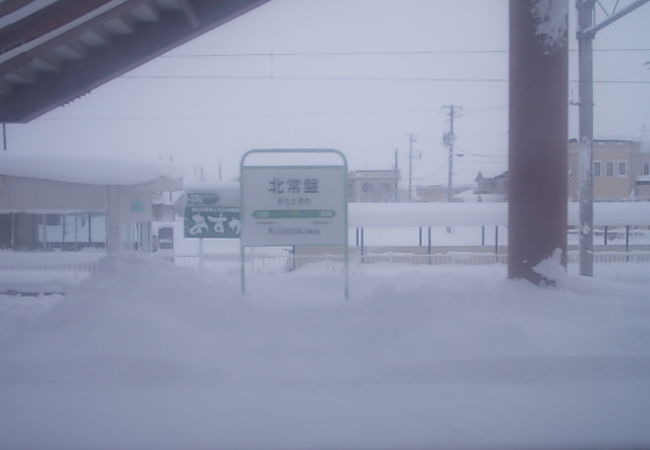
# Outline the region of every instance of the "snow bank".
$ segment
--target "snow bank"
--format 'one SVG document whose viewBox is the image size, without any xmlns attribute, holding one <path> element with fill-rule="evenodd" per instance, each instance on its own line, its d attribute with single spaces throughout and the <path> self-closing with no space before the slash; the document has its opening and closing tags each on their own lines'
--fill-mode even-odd
<svg viewBox="0 0 650 450">
<path fill-rule="evenodd" d="M 532 269 L 542 277 L 545 282 L 557 287 L 567 287 L 567 271 L 562 262 L 562 249 L 556 248 L 550 256 L 537 264 Z"/>
<path fill-rule="evenodd" d="M 45 312 L 23 326 L 0 329 L 0 448 L 441 448 L 647 447 L 650 443 L 650 315 L 648 265 L 597 266 L 595 280 L 570 275 L 566 289 L 540 289 L 522 281 L 505 280 L 505 267 L 361 265 L 352 268 L 352 300 L 342 299 L 341 273 L 317 264 L 293 273 L 270 276 L 250 274 L 248 298 L 239 296 L 238 274 L 221 275 L 181 268 L 147 257 L 125 256 L 103 259 L 97 272 Z"/>
<path fill-rule="evenodd" d="M 415 227 L 465 225 L 507 225 L 507 203 L 456 203 L 428 202 L 426 203 L 349 203 L 349 227 L 375 227 L 379 228 L 394 227 Z"/>
<path fill-rule="evenodd" d="M 350 227 L 384 228 L 391 227 L 478 226 L 484 225 L 491 226 L 495 225 L 506 226 L 508 222 L 508 204 L 504 202 L 482 203 L 460 203 L 430 202 L 426 203 L 349 203 L 349 221 Z M 650 225 L 650 202 L 609 202 L 594 204 L 594 224 L 598 226 L 607 225 Z M 579 205 L 571 202 L 568 206 L 568 225 L 579 225 Z"/>
<path fill-rule="evenodd" d="M 0 267 L 6 267 L 11 266 L 18 267 L 23 266 L 27 267 L 40 265 L 45 266 L 79 265 L 96 263 L 100 259 L 106 256 L 106 252 L 101 249 L 86 248 L 80 251 L 27 251 L 23 252 L 10 250 L 0 250 Z"/>
</svg>

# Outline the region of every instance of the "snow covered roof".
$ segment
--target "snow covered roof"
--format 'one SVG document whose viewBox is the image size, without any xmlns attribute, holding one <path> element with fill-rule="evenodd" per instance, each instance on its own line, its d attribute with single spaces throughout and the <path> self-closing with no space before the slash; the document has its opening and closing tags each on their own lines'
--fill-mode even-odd
<svg viewBox="0 0 650 450">
<path fill-rule="evenodd" d="M 229 190 L 240 190 L 240 183 L 236 181 L 229 181 L 227 182 L 209 182 L 203 183 L 191 182 L 183 183 L 183 189 L 187 191 L 196 192 L 205 192 Z"/>
<path fill-rule="evenodd" d="M 479 171 L 474 179 L 474 183 L 475 182 L 480 179 L 490 179 L 504 177 L 508 177 L 508 170 L 500 167 L 491 168 L 487 167 L 482 167 Z"/>
<path fill-rule="evenodd" d="M 32 153 L 27 154 L 3 152 L 0 155 L 0 175 L 41 179 L 64 182 L 103 185 L 135 185 L 163 179 L 177 180 L 180 186 L 181 173 L 178 168 L 169 164 L 92 156 L 80 156 L 62 155 L 55 153 L 42 154 Z"/>
</svg>

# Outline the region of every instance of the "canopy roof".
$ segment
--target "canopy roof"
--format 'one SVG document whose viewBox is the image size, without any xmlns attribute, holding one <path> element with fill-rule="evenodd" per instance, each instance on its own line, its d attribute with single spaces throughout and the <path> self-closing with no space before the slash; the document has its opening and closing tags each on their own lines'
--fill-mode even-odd
<svg viewBox="0 0 650 450">
<path fill-rule="evenodd" d="M 269 0 L 5 0 L 0 3 L 0 122 L 13 123 L 27 122 L 57 107 L 84 95 L 93 89 L 161 54 L 264 3 Z"/>
</svg>

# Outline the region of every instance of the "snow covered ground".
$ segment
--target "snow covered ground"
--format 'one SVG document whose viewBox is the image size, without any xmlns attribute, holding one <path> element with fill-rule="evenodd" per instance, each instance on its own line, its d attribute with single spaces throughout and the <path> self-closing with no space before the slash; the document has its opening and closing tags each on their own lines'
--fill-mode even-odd
<svg viewBox="0 0 650 450">
<path fill-rule="evenodd" d="M 69 289 L 67 294 L 31 298 L 0 297 L 0 449 L 166 449 L 503 448 L 648 448 L 650 442 L 650 264 L 599 264 L 593 280 L 569 274 L 565 288 L 539 288 L 522 281 L 506 280 L 504 265 L 470 266 L 357 265 L 351 269 L 351 299 L 343 300 L 342 275 L 335 265 L 315 264 L 290 273 L 249 274 L 249 296 L 240 296 L 238 271 L 219 274 L 180 267 L 147 256 L 118 256 L 101 260 L 97 272 Z"/>
</svg>

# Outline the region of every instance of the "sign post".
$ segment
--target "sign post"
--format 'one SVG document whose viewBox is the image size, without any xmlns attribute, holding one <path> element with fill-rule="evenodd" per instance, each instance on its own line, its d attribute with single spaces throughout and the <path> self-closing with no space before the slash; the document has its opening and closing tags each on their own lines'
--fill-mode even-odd
<svg viewBox="0 0 650 450">
<path fill-rule="evenodd" d="M 241 291 L 245 293 L 245 263 L 244 259 L 245 247 L 268 246 L 321 246 L 342 245 L 344 249 L 345 279 L 345 298 L 349 296 L 348 256 L 347 233 L 348 229 L 347 208 L 347 161 L 340 151 L 328 149 L 269 149 L 267 150 L 251 150 L 242 157 L 240 165 L 241 177 L 241 237 L 240 241 L 241 267 Z M 247 159 L 253 155 L 288 155 L 324 154 L 335 155 L 340 159 L 340 164 L 330 165 L 255 165 L 247 164 Z"/>
</svg>

